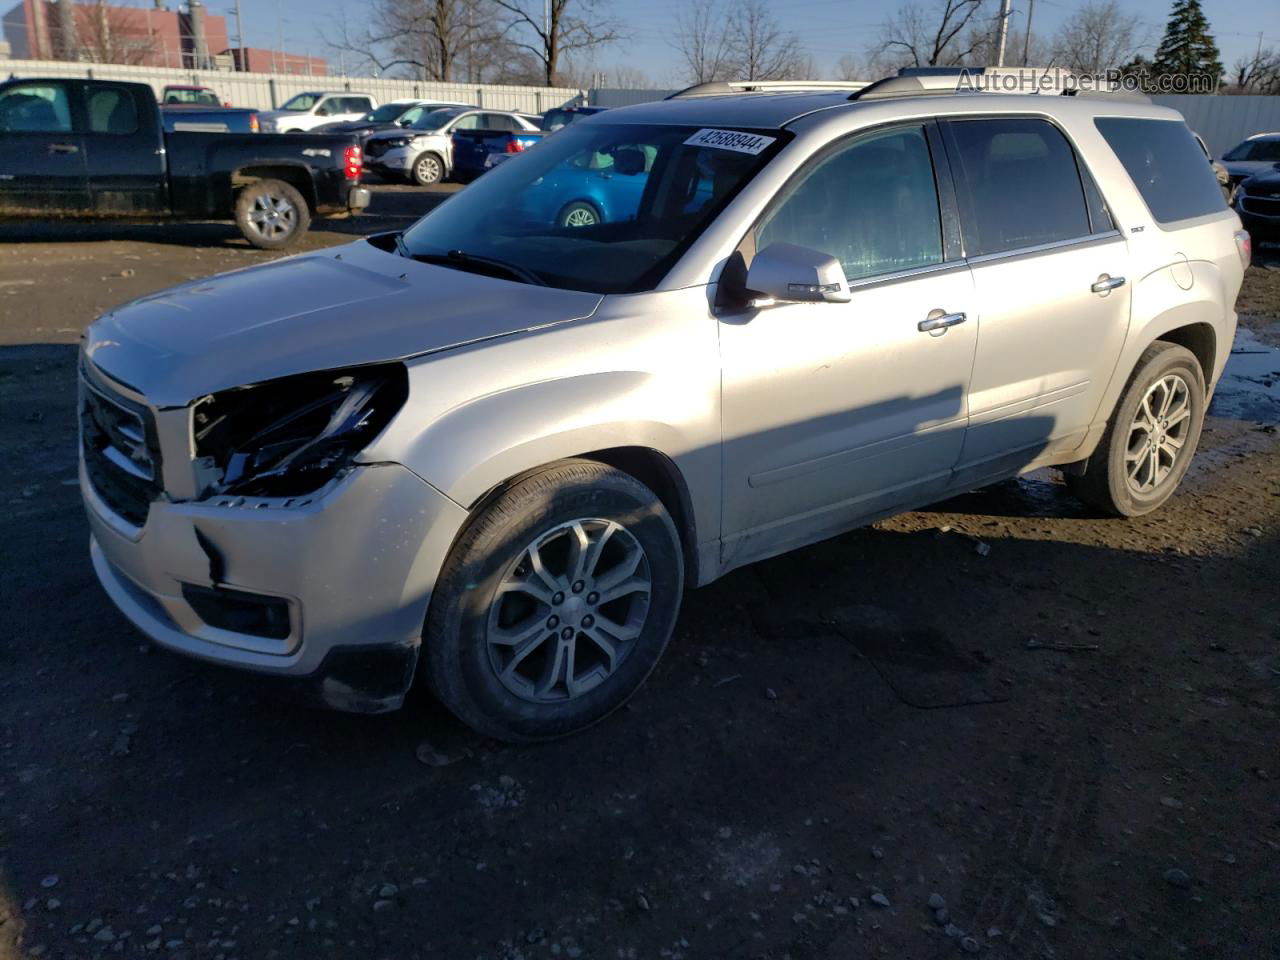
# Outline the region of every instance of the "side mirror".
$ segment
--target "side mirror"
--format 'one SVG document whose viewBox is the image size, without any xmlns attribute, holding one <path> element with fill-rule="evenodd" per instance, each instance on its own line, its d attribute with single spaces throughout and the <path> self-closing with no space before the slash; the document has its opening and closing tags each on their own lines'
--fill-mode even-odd
<svg viewBox="0 0 1280 960">
<path fill-rule="evenodd" d="M 325 117 L 330 115 L 330 112 L 328 108 L 324 106 L 322 106 L 316 109 L 315 114 L 317 116 Z"/>
<path fill-rule="evenodd" d="M 759 299 L 753 300 L 753 306 L 767 306 L 774 302 L 813 302 L 846 303 L 851 299 L 847 281 L 841 265 L 833 256 L 808 248 L 780 242 L 771 245 L 756 253 L 748 270 L 745 285 Z"/>
</svg>

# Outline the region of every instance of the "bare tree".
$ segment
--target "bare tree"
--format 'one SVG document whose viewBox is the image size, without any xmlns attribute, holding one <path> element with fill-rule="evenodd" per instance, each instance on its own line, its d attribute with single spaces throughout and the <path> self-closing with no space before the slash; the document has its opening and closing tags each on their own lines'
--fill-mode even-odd
<svg viewBox="0 0 1280 960">
<path fill-rule="evenodd" d="M 107 5 L 103 0 L 99 0 L 94 4 L 76 6 L 75 31 L 77 35 L 79 54 L 93 62 L 102 63 L 137 65 L 148 63 L 157 50 L 156 38 L 149 33 L 145 24 L 135 16 L 135 11 Z"/>
<path fill-rule="evenodd" d="M 1271 95 L 1280 94 L 1280 53 L 1271 48 L 1259 49 L 1255 55 L 1241 58 L 1233 66 L 1230 76 L 1231 82 L 1228 92 L 1244 94 Z"/>
<path fill-rule="evenodd" d="M 872 59 L 881 65 L 884 72 L 900 66 L 955 66 L 970 62 L 976 46 L 984 41 L 986 30 L 977 21 L 985 0 L 942 0 L 939 10 L 926 10 L 914 4 L 902 7 L 896 18 L 881 24 L 879 40 L 871 50 Z"/>
<path fill-rule="evenodd" d="M 492 68 L 495 49 L 503 46 L 503 29 L 494 25 L 495 9 L 485 0 L 374 0 L 369 9 L 368 20 L 357 34 L 351 34 L 344 16 L 338 36 L 325 38 L 330 47 L 369 65 L 380 73 L 407 67 L 415 77 L 426 80 L 449 81 L 460 79 L 464 67 L 467 80 L 480 81 L 485 68 Z"/>
<path fill-rule="evenodd" d="M 545 84 L 553 85 L 556 81 L 561 58 L 576 52 L 589 51 L 617 41 L 621 36 L 618 23 L 599 12 L 599 0 L 492 0 L 509 18 L 509 35 L 514 46 L 528 51 L 542 63 Z"/>
<path fill-rule="evenodd" d="M 716 0 L 692 0 L 677 16 L 675 33 L 671 43 L 684 59 L 687 78 L 692 84 L 731 79 L 734 69 L 731 63 L 729 33 L 725 19 Z"/>
<path fill-rule="evenodd" d="M 744 0 L 724 8 L 715 0 L 695 0 L 679 17 L 672 44 L 684 58 L 687 78 L 693 84 L 721 80 L 773 80 L 802 79 L 812 71 L 812 61 L 804 52 L 797 37 L 779 26 L 766 0 Z"/>
<path fill-rule="evenodd" d="M 1115 0 L 1094 0 L 1078 10 L 1062 25 L 1054 39 L 1053 54 L 1056 62 L 1078 74 L 1097 75 L 1131 62 L 1146 42 L 1141 19 L 1137 16 L 1125 14 Z"/>
<path fill-rule="evenodd" d="M 738 80 L 778 80 L 801 79 L 812 64 L 801 48 L 797 37 L 781 28 L 770 11 L 767 0 L 745 0 L 735 6 L 729 21 L 729 42 L 730 54 L 738 73 Z"/>
</svg>

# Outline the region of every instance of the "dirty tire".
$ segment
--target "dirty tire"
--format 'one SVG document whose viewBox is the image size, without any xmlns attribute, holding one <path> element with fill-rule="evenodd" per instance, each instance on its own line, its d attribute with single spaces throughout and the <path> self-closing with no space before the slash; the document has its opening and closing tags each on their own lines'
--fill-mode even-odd
<svg viewBox="0 0 1280 960">
<path fill-rule="evenodd" d="M 235 221 L 243 236 L 256 247 L 263 249 L 281 249 L 290 245 L 307 232 L 310 222 L 310 211 L 302 195 L 292 186 L 280 180 L 265 179 L 253 183 L 240 190 L 235 202 Z"/>
<path fill-rule="evenodd" d="M 415 159 L 411 168 L 410 176 L 413 182 L 420 186 L 431 186 L 440 182 L 444 176 L 444 162 L 437 154 L 428 152 L 420 155 Z"/>
<path fill-rule="evenodd" d="M 671 518 L 654 492 L 628 474 L 590 460 L 565 460 L 526 475 L 499 491 L 469 522 L 448 556 L 428 612 L 424 635 L 426 678 L 436 695 L 462 721 L 484 734 L 512 742 L 534 742 L 568 735 L 594 724 L 625 703 L 645 681 L 667 646 L 681 603 L 684 574 L 680 540 Z M 599 580 L 586 577 L 587 591 L 574 597 L 574 553 L 555 554 L 578 530 L 588 530 L 587 542 L 594 545 L 606 529 L 610 532 L 595 553 L 593 570 L 603 571 Z M 585 630 L 592 610 L 602 615 L 593 633 L 630 613 L 630 639 L 611 645 L 616 655 L 609 661 Z M 604 599 L 619 591 L 608 577 L 639 581 L 648 575 L 648 593 Z M 533 583 L 545 596 L 539 601 L 510 586 L 513 580 Z M 582 680 L 564 683 L 561 699 L 536 699 L 557 696 L 565 661 Z M 512 628 L 498 629 L 512 602 L 524 607 Z M 526 623 L 534 625 L 528 639 L 505 647 L 494 638 L 527 633 Z M 553 587 L 528 571 L 540 568 L 552 578 Z M 636 577 L 625 572 L 639 547 Z M 564 637 L 569 622 L 582 626 L 584 632 Z M 532 565 L 530 549 L 536 546 L 541 559 Z M 631 605 L 643 601 L 638 621 Z M 584 568 L 593 554 L 584 548 Z M 593 595 L 601 606 L 586 605 Z"/>
<path fill-rule="evenodd" d="M 1144 351 L 1083 474 L 1066 477 L 1069 488 L 1082 501 L 1106 513 L 1127 517 L 1141 516 L 1157 509 L 1175 492 L 1194 455 L 1204 419 L 1206 389 L 1200 363 L 1190 351 L 1176 344 L 1157 341 Z M 1180 383 L 1186 387 L 1186 402 L 1189 408 L 1187 427 L 1180 439 L 1181 445 L 1167 472 L 1147 490 L 1136 490 L 1128 477 L 1133 462 L 1129 458 L 1145 436 L 1135 425 L 1145 398 L 1158 385 L 1167 381 Z"/>
</svg>

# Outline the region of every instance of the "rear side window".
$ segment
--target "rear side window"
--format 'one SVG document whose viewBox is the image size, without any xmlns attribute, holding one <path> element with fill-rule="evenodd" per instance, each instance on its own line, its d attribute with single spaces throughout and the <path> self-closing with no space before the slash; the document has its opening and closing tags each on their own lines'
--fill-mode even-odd
<svg viewBox="0 0 1280 960">
<path fill-rule="evenodd" d="M 1088 236 L 1092 232 L 1085 194 L 1073 150 L 1059 130 L 1045 120 L 1025 118 L 950 121 L 947 125 L 954 147 L 966 256 L 992 254 Z"/>
<path fill-rule="evenodd" d="M 1222 211 L 1226 207 L 1223 195 L 1210 166 L 1189 129 L 1181 121 L 1129 118 L 1100 117 L 1095 119 L 1095 124 L 1125 168 L 1157 222 L 1168 223 Z"/>
<path fill-rule="evenodd" d="M 88 132 L 93 133 L 119 135 L 129 135 L 137 132 L 139 127 L 139 118 L 136 104 L 132 95 L 128 90 L 117 87 L 101 87 L 89 86 L 86 91 L 86 107 L 88 118 Z"/>
</svg>

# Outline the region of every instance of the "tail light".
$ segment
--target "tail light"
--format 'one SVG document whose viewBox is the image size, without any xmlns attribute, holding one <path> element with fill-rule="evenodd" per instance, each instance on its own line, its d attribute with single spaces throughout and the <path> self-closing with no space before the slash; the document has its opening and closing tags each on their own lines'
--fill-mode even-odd
<svg viewBox="0 0 1280 960">
<path fill-rule="evenodd" d="M 258 116 L 256 113 L 251 113 L 249 120 L 249 124 L 250 132 L 255 133 L 260 132 L 260 124 Z"/>
<path fill-rule="evenodd" d="M 358 146 L 352 145 L 345 148 L 344 155 L 344 171 L 347 180 L 358 180 L 362 171 L 362 149 Z"/>
<path fill-rule="evenodd" d="M 1246 230 L 1235 231 L 1234 238 L 1236 243 L 1237 249 L 1244 267 L 1248 268 L 1252 261 L 1252 246 L 1250 234 Z"/>
<path fill-rule="evenodd" d="M 512 137 L 507 143 L 505 147 L 505 152 L 509 154 L 522 152 L 526 149 L 524 143 Z"/>
</svg>

